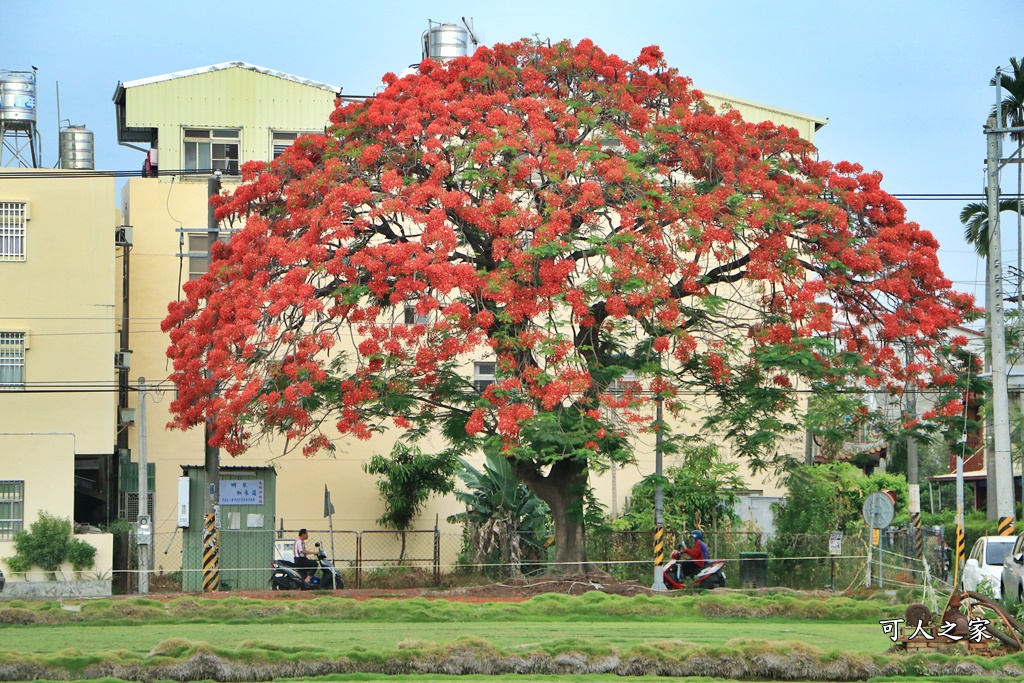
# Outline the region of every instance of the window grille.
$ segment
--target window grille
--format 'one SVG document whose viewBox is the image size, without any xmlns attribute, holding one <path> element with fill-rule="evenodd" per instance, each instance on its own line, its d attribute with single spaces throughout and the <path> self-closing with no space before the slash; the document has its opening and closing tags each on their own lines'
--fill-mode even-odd
<svg viewBox="0 0 1024 683">
<path fill-rule="evenodd" d="M 134 522 L 137 518 L 139 514 L 139 494 L 136 492 L 123 492 L 121 495 L 121 505 L 122 517 L 127 520 Z M 151 490 L 147 495 L 148 503 L 148 513 L 151 519 L 153 518 L 154 502 L 154 494 Z"/>
<path fill-rule="evenodd" d="M 26 202 L 0 202 L 0 262 L 21 262 L 26 260 L 26 242 L 27 206 Z"/>
<path fill-rule="evenodd" d="M 23 530 L 24 522 L 24 480 L 0 480 L 0 540 L 13 540 L 15 534 Z"/>
<path fill-rule="evenodd" d="M 0 331 L 0 390 L 24 389 L 26 352 L 26 333 L 22 332 Z"/>
</svg>

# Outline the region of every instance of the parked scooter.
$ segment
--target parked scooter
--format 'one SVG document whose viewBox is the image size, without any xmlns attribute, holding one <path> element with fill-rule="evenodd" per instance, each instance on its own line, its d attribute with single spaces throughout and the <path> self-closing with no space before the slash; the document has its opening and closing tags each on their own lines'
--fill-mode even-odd
<svg viewBox="0 0 1024 683">
<path fill-rule="evenodd" d="M 671 559 L 663 569 L 663 578 L 665 586 L 668 590 L 674 590 L 688 588 L 712 589 L 726 586 L 726 576 L 724 572 L 725 560 L 710 561 L 693 577 L 684 577 L 682 573 L 681 553 L 677 550 L 672 552 Z"/>
<path fill-rule="evenodd" d="M 319 542 L 314 545 L 318 550 L 317 567 L 296 567 L 294 563 L 283 560 L 274 560 L 270 563 L 273 570 L 270 582 L 272 590 L 295 590 L 324 589 L 331 590 L 344 588 L 344 583 L 340 573 L 328 559 Z M 304 572 L 309 572 L 313 574 L 309 583 L 304 580 Z"/>
</svg>

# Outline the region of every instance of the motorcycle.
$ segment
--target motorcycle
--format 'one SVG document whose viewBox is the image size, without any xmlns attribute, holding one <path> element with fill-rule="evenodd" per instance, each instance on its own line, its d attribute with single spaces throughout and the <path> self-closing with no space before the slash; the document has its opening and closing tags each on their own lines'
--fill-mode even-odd
<svg viewBox="0 0 1024 683">
<path fill-rule="evenodd" d="M 344 583 L 340 573 L 328 559 L 320 543 L 314 544 L 318 551 L 316 567 L 296 567 L 293 562 L 282 560 L 272 560 L 271 565 L 273 571 L 270 581 L 272 590 L 299 590 L 322 589 L 331 590 L 344 588 Z M 304 579 L 304 572 L 312 572 L 312 578 L 308 583 Z"/>
<path fill-rule="evenodd" d="M 693 577 L 684 577 L 681 572 L 680 560 L 673 552 L 673 557 L 665 566 L 662 573 L 666 589 L 671 590 L 690 588 L 710 589 L 726 586 L 726 576 L 724 572 L 725 560 L 711 561 Z M 687 578 L 691 579 L 689 585 L 685 582 Z"/>
</svg>

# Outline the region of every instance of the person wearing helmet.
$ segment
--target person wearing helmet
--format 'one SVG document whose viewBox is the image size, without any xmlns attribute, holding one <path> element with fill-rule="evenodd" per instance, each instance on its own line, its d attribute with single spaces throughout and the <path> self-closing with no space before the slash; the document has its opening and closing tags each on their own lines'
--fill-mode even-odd
<svg viewBox="0 0 1024 683">
<path fill-rule="evenodd" d="M 699 530 L 692 530 L 691 535 L 695 541 L 695 545 L 700 548 L 703 562 L 706 565 L 709 558 L 708 549 L 706 544 L 703 539 L 703 533 Z"/>
<path fill-rule="evenodd" d="M 705 567 L 708 557 L 707 547 L 703 540 L 703 533 L 697 529 L 689 533 L 694 542 L 691 546 L 687 546 L 685 537 L 680 540 L 680 550 L 674 552 L 680 552 L 686 557 L 680 563 L 680 571 L 683 576 L 693 576 L 697 574 Z"/>
</svg>

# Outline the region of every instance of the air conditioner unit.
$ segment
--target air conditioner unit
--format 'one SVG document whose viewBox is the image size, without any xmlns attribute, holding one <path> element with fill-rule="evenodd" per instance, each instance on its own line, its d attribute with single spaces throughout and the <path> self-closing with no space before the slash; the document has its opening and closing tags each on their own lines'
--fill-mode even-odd
<svg viewBox="0 0 1024 683">
<path fill-rule="evenodd" d="M 133 234 L 133 226 L 118 226 L 115 231 L 115 242 L 116 246 L 132 246 Z"/>
<path fill-rule="evenodd" d="M 122 370 L 129 370 L 130 368 L 132 350 L 123 350 L 115 353 L 114 361 L 115 369 Z"/>
<path fill-rule="evenodd" d="M 119 419 L 121 424 L 126 425 L 131 425 L 135 424 L 135 418 L 136 412 L 134 408 L 121 408 L 119 411 Z"/>
</svg>

